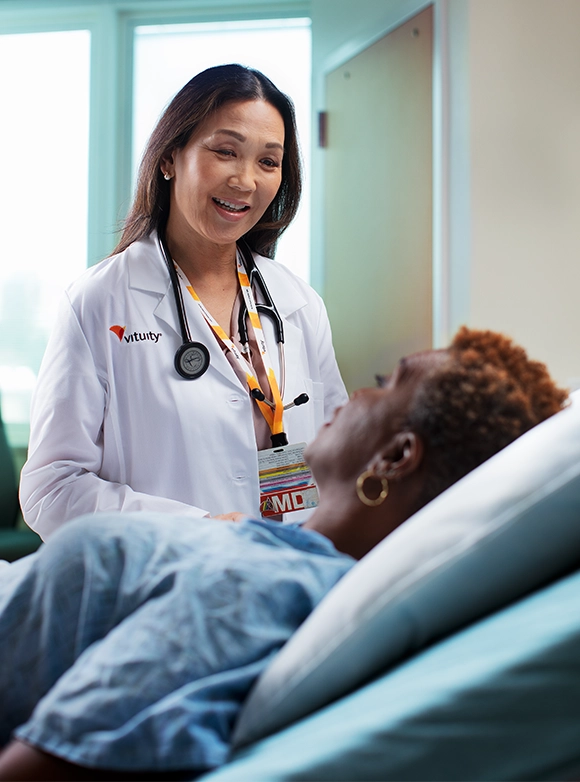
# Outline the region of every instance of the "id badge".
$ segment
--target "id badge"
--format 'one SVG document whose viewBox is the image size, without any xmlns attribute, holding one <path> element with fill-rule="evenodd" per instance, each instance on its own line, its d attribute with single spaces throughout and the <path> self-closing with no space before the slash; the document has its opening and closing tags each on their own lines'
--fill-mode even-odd
<svg viewBox="0 0 580 782">
<path fill-rule="evenodd" d="M 260 488 L 260 511 L 263 517 L 267 517 L 299 510 L 316 507 L 318 503 L 318 492 L 310 469 L 304 460 L 304 450 L 307 443 L 299 443 L 258 451 L 259 478 Z"/>
</svg>

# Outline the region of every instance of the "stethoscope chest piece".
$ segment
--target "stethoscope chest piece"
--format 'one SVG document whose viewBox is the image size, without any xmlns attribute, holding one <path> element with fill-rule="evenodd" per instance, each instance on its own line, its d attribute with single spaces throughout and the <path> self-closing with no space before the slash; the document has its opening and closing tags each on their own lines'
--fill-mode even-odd
<svg viewBox="0 0 580 782">
<path fill-rule="evenodd" d="M 174 362 L 176 370 L 183 379 L 192 380 L 201 377 L 208 369 L 210 362 L 210 355 L 206 346 L 199 342 L 184 342 L 179 348 L 176 353 Z"/>
</svg>

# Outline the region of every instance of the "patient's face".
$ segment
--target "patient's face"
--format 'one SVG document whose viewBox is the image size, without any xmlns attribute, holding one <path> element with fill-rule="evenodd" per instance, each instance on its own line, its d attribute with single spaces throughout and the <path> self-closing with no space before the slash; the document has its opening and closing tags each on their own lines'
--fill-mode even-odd
<svg viewBox="0 0 580 782">
<path fill-rule="evenodd" d="M 381 387 L 360 389 L 354 393 L 348 403 L 336 411 L 332 420 L 323 426 L 316 438 L 306 449 L 305 455 L 319 484 L 323 483 L 327 476 L 349 480 L 358 475 L 381 448 L 385 446 L 402 428 L 416 393 L 423 385 L 427 377 L 448 360 L 449 355 L 446 350 L 421 352 L 402 359 L 391 375 L 385 376 Z"/>
</svg>

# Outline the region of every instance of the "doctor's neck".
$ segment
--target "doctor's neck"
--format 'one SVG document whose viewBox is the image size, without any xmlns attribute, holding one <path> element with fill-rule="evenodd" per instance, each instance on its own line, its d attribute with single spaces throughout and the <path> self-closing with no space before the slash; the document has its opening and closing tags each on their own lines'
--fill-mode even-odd
<svg viewBox="0 0 580 782">
<path fill-rule="evenodd" d="M 194 286 L 202 280 L 207 279 L 230 281 L 237 279 L 235 262 L 236 254 L 236 242 L 224 244 L 211 242 L 193 232 L 172 231 L 169 223 L 165 232 L 165 240 L 171 257 L 179 266 Z"/>
<path fill-rule="evenodd" d="M 179 267 L 207 309 L 228 335 L 231 331 L 231 321 L 233 309 L 239 290 L 239 283 L 235 260 L 236 256 L 236 244 L 216 244 L 208 242 L 197 234 L 187 235 L 182 232 L 177 234 L 166 231 L 165 240 L 171 257 Z"/>
</svg>

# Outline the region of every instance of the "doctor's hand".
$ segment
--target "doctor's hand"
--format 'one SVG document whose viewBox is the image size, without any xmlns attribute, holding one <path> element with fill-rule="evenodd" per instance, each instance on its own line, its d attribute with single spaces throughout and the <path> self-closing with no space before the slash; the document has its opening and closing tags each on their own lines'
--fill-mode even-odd
<svg viewBox="0 0 580 782">
<path fill-rule="evenodd" d="M 212 517 L 219 520 L 238 522 L 242 520 L 247 517 L 247 514 L 242 513 L 238 512 L 230 512 L 232 513 L 223 514 Z"/>
</svg>

